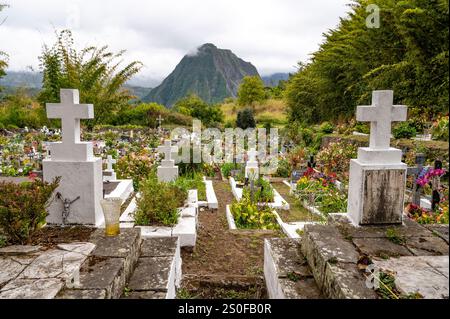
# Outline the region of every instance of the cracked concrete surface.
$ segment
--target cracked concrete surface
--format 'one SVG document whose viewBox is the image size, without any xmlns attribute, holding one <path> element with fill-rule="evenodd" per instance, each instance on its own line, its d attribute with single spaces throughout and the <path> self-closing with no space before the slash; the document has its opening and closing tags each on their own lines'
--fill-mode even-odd
<svg viewBox="0 0 450 319">
<path fill-rule="evenodd" d="M 91 243 L 75 243 L 71 244 L 64 244 L 58 245 L 57 249 L 43 251 L 39 248 L 30 249 L 25 246 L 10 246 L 0 252 L 0 287 L 0 299 L 49 299 L 54 298 L 59 291 L 64 287 L 65 283 L 76 275 L 89 254 L 93 251 L 95 245 Z"/>
</svg>

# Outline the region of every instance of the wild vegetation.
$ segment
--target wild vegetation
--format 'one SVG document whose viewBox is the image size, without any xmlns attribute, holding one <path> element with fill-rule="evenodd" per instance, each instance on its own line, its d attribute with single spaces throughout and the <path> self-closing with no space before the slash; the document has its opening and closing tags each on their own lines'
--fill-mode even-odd
<svg viewBox="0 0 450 319">
<path fill-rule="evenodd" d="M 369 104 L 372 90 L 391 89 L 395 91 L 396 102 L 405 104 L 413 108 L 420 108 L 422 113 L 427 109 L 431 116 L 448 112 L 449 73 L 448 60 L 449 12 L 448 1 L 444 0 L 431 1 L 421 0 L 396 1 L 391 0 L 354 0 L 347 18 L 342 18 L 338 27 L 324 34 L 325 38 L 318 51 L 313 54 L 311 62 L 299 64 L 299 71 L 292 77 L 287 85 L 286 94 L 290 120 L 311 123 L 319 123 L 325 120 L 335 120 L 339 117 L 344 118 L 353 117 L 355 105 Z M 367 28 L 366 23 L 367 13 L 366 8 L 370 3 L 381 7 L 381 28 Z"/>
<path fill-rule="evenodd" d="M 53 193 L 59 184 L 60 178 L 56 178 L 50 183 L 44 182 L 39 179 L 32 181 L 19 184 L 11 182 L 4 182 L 0 183 L 0 189 L 2 190 L 0 194 L 0 228 L 6 236 L 6 241 L 11 244 L 27 244 L 32 234 L 44 226 L 46 222 L 47 213 L 46 209 L 50 203 Z"/>
</svg>

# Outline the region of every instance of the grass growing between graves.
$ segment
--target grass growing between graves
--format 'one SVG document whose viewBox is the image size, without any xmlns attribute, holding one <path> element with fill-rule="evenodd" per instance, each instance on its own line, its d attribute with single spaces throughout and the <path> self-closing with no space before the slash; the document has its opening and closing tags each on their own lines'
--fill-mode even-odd
<svg viewBox="0 0 450 319">
<path fill-rule="evenodd" d="M 178 177 L 174 184 L 179 187 L 187 191 L 195 189 L 198 191 L 198 200 L 201 201 L 205 201 L 207 200 L 206 193 L 206 186 L 203 180 L 203 175 L 199 173 L 195 173 L 191 175 L 193 176 L 186 175 L 188 176 L 182 176 Z"/>
<path fill-rule="evenodd" d="M 264 254 L 264 238 L 283 237 L 281 231 L 267 230 L 241 230 L 235 231 L 229 230 L 226 218 L 226 206 L 232 203 L 234 199 L 229 183 L 225 181 L 213 180 L 214 187 L 220 208 L 216 211 L 203 210 L 199 214 L 199 223 L 196 246 L 193 251 L 182 250 L 183 268 L 183 277 L 182 288 L 179 292 L 179 298 L 229 298 L 234 297 L 255 299 L 265 297 L 265 288 L 263 276 Z"/>
<path fill-rule="evenodd" d="M 323 220 L 323 217 L 311 213 L 300 203 L 301 202 L 289 193 L 289 187 L 283 183 L 277 183 L 273 186 L 280 194 L 290 205 L 290 210 L 279 210 L 278 212 L 281 218 L 285 222 L 318 222 Z"/>
</svg>

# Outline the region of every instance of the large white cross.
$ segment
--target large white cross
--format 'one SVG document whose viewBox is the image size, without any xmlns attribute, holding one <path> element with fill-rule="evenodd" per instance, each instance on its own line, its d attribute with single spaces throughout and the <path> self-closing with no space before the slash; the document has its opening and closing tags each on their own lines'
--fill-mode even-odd
<svg viewBox="0 0 450 319">
<path fill-rule="evenodd" d="M 113 171 L 113 167 L 112 165 L 117 163 L 117 160 L 113 159 L 114 158 L 110 155 L 108 155 L 107 158 L 106 162 L 107 164 L 107 171 Z"/>
<path fill-rule="evenodd" d="M 158 149 L 159 152 L 164 153 L 165 157 L 164 160 L 167 161 L 171 161 L 172 159 L 171 155 L 173 151 L 174 152 L 178 152 L 178 147 L 174 146 L 172 148 L 171 142 L 170 140 L 166 140 L 163 146 L 159 146 Z"/>
<path fill-rule="evenodd" d="M 61 103 L 46 103 L 47 117 L 51 119 L 56 119 L 60 118 L 62 121 L 62 143 L 67 145 L 72 145 L 80 142 L 80 119 L 90 119 L 94 118 L 94 109 L 92 104 L 79 104 L 79 91 L 71 89 L 60 89 L 60 97 Z"/>
<path fill-rule="evenodd" d="M 402 105 L 393 105 L 393 91 L 389 90 L 384 91 L 374 91 L 372 97 L 372 106 L 357 106 L 356 121 L 371 122 L 370 139 L 370 148 L 375 149 L 390 149 L 391 125 L 392 122 L 401 121 L 406 121 L 407 117 L 407 107 Z"/>
<path fill-rule="evenodd" d="M 256 162 L 256 157 L 258 154 L 258 152 L 253 148 L 247 152 L 249 159 L 248 157 L 248 162 Z"/>
</svg>

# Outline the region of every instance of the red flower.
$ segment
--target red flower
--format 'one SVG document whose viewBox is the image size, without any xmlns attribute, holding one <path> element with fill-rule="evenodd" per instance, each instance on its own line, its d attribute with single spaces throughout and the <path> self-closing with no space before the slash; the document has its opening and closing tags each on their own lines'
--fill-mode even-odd
<svg viewBox="0 0 450 319">
<path fill-rule="evenodd" d="M 28 176 L 29 179 L 31 180 L 35 180 L 37 178 L 37 174 L 33 172 L 30 172 Z"/>
</svg>

